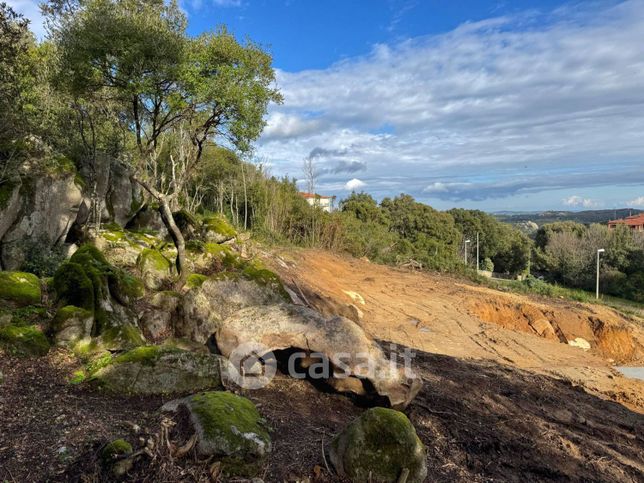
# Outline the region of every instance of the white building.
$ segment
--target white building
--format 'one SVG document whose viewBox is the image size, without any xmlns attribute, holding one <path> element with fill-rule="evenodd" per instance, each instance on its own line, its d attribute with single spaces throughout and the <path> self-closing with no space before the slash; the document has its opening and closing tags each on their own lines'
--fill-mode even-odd
<svg viewBox="0 0 644 483">
<path fill-rule="evenodd" d="M 299 194 L 312 206 L 319 206 L 323 210 L 327 212 L 331 212 L 335 210 L 335 202 L 336 196 L 323 196 L 315 193 L 301 192 Z"/>
</svg>

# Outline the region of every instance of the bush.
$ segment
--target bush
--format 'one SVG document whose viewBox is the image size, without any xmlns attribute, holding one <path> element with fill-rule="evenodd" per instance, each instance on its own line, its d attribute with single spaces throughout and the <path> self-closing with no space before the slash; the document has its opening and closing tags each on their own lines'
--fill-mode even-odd
<svg viewBox="0 0 644 483">
<path fill-rule="evenodd" d="M 38 239 L 36 240 L 30 239 L 23 242 L 25 258 L 20 270 L 27 272 L 32 273 L 41 278 L 53 276 L 57 269 L 66 259 L 62 245 L 57 245 L 53 247 L 49 247 L 49 240 Z"/>
</svg>

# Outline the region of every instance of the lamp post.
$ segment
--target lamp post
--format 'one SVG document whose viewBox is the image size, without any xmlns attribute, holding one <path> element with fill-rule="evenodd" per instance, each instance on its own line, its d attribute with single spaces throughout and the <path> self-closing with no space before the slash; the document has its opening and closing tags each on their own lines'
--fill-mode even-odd
<svg viewBox="0 0 644 483">
<path fill-rule="evenodd" d="M 464 257 L 465 265 L 467 265 L 467 255 L 468 243 L 469 243 L 472 241 L 468 239 L 464 242 L 465 251 L 464 249 Z"/>
<path fill-rule="evenodd" d="M 596 280 L 596 299 L 599 299 L 599 282 L 600 262 L 600 254 L 605 252 L 605 249 L 598 249 L 597 252 L 597 259 Z"/>
</svg>

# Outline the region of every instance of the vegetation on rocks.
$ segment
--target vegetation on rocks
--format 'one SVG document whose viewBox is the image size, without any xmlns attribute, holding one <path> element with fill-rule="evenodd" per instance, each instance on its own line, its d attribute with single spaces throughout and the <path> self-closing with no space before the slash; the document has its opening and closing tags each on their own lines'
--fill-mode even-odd
<svg viewBox="0 0 644 483">
<path fill-rule="evenodd" d="M 41 291 L 40 280 L 33 274 L 22 272 L 16 272 L 0 271 L 0 300 L 18 306 L 26 306 L 40 303 L 41 299 Z"/>
<path fill-rule="evenodd" d="M 39 356 L 43 356 L 49 351 L 50 345 L 47 338 L 37 326 L 17 326 L 9 325 L 4 327 L 0 327 L 0 347 L 9 354 L 20 357 Z"/>
</svg>

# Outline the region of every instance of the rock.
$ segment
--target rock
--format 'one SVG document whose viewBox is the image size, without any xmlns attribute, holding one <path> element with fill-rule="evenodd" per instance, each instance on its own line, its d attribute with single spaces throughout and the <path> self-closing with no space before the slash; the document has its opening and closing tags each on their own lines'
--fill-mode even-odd
<svg viewBox="0 0 644 483">
<path fill-rule="evenodd" d="M 427 475 L 426 449 L 418 437 L 412 424 L 403 413 L 394 410 L 377 407 L 368 410 L 346 428 L 332 441 L 330 449 L 330 459 L 338 474 L 355 482 L 370 482 L 395 483 L 399 481 L 402 474 L 408 472 L 406 483 L 423 483 Z"/>
<path fill-rule="evenodd" d="M 175 336 L 188 338 L 204 344 L 217 329 L 223 320 L 242 308 L 253 306 L 278 303 L 284 300 L 272 287 L 245 279 L 241 274 L 224 272 L 204 281 L 200 287 L 196 287 L 187 292 L 182 301 L 181 315 L 175 327 Z"/>
<path fill-rule="evenodd" d="M 153 249 L 144 249 L 139 255 L 137 261 L 137 268 L 147 289 L 157 290 L 167 283 L 171 280 L 171 272 L 172 264 L 160 251 Z"/>
<path fill-rule="evenodd" d="M 106 445 L 102 450 L 100 455 L 102 464 L 105 469 L 109 471 L 118 478 L 125 476 L 126 473 L 132 469 L 134 462 L 130 457 L 133 453 L 133 449 L 130 443 L 122 439 L 117 439 Z"/>
<path fill-rule="evenodd" d="M 226 392 L 205 392 L 168 403 L 161 409 L 165 411 L 176 411 L 183 406 L 189 410 L 191 423 L 197 435 L 197 453 L 203 457 L 214 456 L 221 460 L 223 474 L 239 476 L 254 476 L 259 470 L 262 463 L 271 450 L 271 440 L 265 424 L 255 406 L 249 399 Z"/>
<path fill-rule="evenodd" d="M 0 347 L 6 352 L 11 355 L 20 357 L 41 356 L 45 355 L 49 351 L 50 345 L 48 340 L 44 334 L 35 326 L 16 326 L 11 325 L 0 328 Z"/>
<path fill-rule="evenodd" d="M 412 372 L 393 365 L 380 348 L 355 322 L 343 317 L 325 318 L 317 312 L 306 307 L 283 304 L 279 305 L 251 307 L 239 310 L 220 324 L 215 334 L 216 346 L 225 357 L 230 358 L 238 348 L 251 344 L 265 348 L 265 353 L 278 350 L 293 349 L 320 357 L 332 363 L 328 373 L 331 385 L 335 384 L 334 379 L 356 378 L 369 380 L 371 384 L 361 385 L 366 395 L 385 397 L 393 407 L 402 408 L 407 406 L 419 391 L 422 385 L 420 378 Z M 345 381 L 344 387 L 353 388 L 358 386 Z"/>
<path fill-rule="evenodd" d="M 173 335 L 173 320 L 176 319 L 177 312 L 181 299 L 181 294 L 171 291 L 158 292 L 151 298 L 150 303 L 151 307 L 144 310 L 140 317 L 139 324 L 145 336 L 152 341 L 160 341 Z"/>
<path fill-rule="evenodd" d="M 58 310 L 52 323 L 52 328 L 54 332 L 54 341 L 57 346 L 68 347 L 72 347 L 78 342 L 91 336 L 91 331 L 93 324 L 93 314 L 91 311 L 71 305 L 62 307 Z"/>
<path fill-rule="evenodd" d="M 236 231 L 222 215 L 215 215 L 204 219 L 202 228 L 204 239 L 209 242 L 222 243 L 234 239 L 236 235 Z"/>
<path fill-rule="evenodd" d="M 0 187 L 0 241 L 9 228 L 13 225 L 19 214 L 21 205 L 20 191 L 21 183 L 20 179 L 16 179 L 5 182 Z"/>
<path fill-rule="evenodd" d="M 158 210 L 158 209 L 149 205 L 145 205 L 125 226 L 129 230 L 139 230 L 137 231 L 150 230 L 156 232 L 160 238 L 164 238 L 168 235 L 168 231 Z"/>
<path fill-rule="evenodd" d="M 568 345 L 579 348 L 585 351 L 586 351 L 590 350 L 591 346 L 589 342 L 581 337 L 578 337 L 572 340 L 568 340 Z"/>
<path fill-rule="evenodd" d="M 199 223 L 196 217 L 184 209 L 178 211 L 173 213 L 173 217 L 176 224 L 184 236 L 185 240 L 190 240 L 195 237 L 198 233 L 199 227 Z"/>
<path fill-rule="evenodd" d="M 111 220 L 123 226 L 127 224 L 137 213 L 143 204 L 144 200 L 143 193 L 140 185 L 132 179 L 130 168 L 124 163 L 117 161 L 110 162 L 110 180 L 107 192 L 105 198 L 105 204 L 110 216 Z"/>
<path fill-rule="evenodd" d="M 1 242 L 1 265 L 4 270 L 14 270 L 20 267 L 25 260 L 24 245 L 25 239 L 36 240 L 47 245 L 47 249 L 64 242 L 65 238 L 77 216 L 82 197 L 80 188 L 77 184 L 78 180 L 73 165 L 70 169 L 56 174 L 23 179 L 20 186 L 19 197 L 20 206 L 17 215 L 15 201 L 7 205 L 6 210 L 10 211 L 8 219 L 13 218 L 11 225 L 3 234 Z M 10 201 L 14 199 L 15 194 L 12 193 Z M 3 225 L 9 223 L 3 219 Z"/>
<path fill-rule="evenodd" d="M 542 318 L 534 321 L 530 321 L 529 324 L 535 331 L 539 336 L 550 339 L 557 339 L 556 333 L 550 322 L 546 318 Z"/>
<path fill-rule="evenodd" d="M 37 276 L 26 272 L 0 272 L 0 300 L 13 306 L 18 307 L 39 304 L 42 296 L 40 282 Z"/>
<path fill-rule="evenodd" d="M 114 358 L 92 374 L 90 381 L 94 384 L 112 393 L 136 395 L 154 395 L 183 394 L 221 387 L 220 368 L 220 357 L 210 354 L 196 353 L 169 346 L 142 346 L 129 351 Z"/>
</svg>

